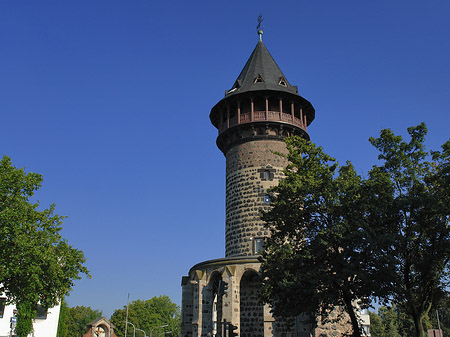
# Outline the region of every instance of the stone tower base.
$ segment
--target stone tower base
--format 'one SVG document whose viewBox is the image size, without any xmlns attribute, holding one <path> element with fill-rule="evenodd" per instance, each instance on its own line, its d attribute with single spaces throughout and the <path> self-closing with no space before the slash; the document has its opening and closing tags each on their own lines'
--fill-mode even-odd
<svg viewBox="0 0 450 337">
<path fill-rule="evenodd" d="M 335 317 L 340 316 L 337 322 L 329 323 L 323 325 L 319 323 L 313 327 L 305 323 L 299 318 L 281 322 L 275 319 L 270 312 L 270 307 L 259 300 L 260 278 L 260 263 L 257 257 L 240 257 L 210 260 L 197 264 L 190 269 L 189 275 L 182 278 L 182 304 L 181 337 L 231 337 L 229 325 L 236 327 L 233 332 L 242 337 L 335 337 L 349 335 L 352 331 L 350 323 L 346 314 L 342 315 L 342 310 L 336 308 L 331 316 Z"/>
<path fill-rule="evenodd" d="M 215 336 L 230 337 L 230 324 L 235 327 L 234 332 L 243 337 L 267 337 L 271 336 L 284 337 L 307 337 L 312 336 L 310 331 L 293 321 L 288 323 L 276 321 L 271 315 L 269 306 L 261 303 L 259 299 L 260 279 L 260 263 L 256 257 L 241 257 L 237 258 L 228 258 L 206 261 L 198 264 L 191 268 L 189 275 L 182 278 L 182 314 L 181 337 L 211 337 Z"/>
</svg>

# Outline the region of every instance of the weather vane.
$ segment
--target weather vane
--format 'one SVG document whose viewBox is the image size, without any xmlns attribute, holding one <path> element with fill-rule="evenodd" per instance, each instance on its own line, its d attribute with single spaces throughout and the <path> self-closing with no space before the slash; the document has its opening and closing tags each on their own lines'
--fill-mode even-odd
<svg viewBox="0 0 450 337">
<path fill-rule="evenodd" d="M 261 24 L 264 19 L 263 18 L 261 13 L 258 17 L 257 32 L 259 36 L 260 41 L 262 41 L 262 36 L 263 32 L 261 28 Z"/>
</svg>

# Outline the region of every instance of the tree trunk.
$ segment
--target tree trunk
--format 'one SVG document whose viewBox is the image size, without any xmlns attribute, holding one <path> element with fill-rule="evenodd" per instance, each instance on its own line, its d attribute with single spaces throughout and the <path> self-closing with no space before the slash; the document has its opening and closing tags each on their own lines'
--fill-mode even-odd
<svg viewBox="0 0 450 337">
<path fill-rule="evenodd" d="M 416 337 L 425 337 L 425 335 L 423 327 L 423 315 L 419 314 L 417 315 L 413 315 L 414 327 L 415 327 Z"/>
<path fill-rule="evenodd" d="M 358 320 L 355 313 L 354 308 L 352 304 L 351 296 L 345 291 L 343 291 L 343 296 L 344 302 L 346 306 L 347 312 L 348 313 L 350 317 L 353 330 L 353 332 L 352 337 L 361 337 L 361 332 Z"/>
</svg>

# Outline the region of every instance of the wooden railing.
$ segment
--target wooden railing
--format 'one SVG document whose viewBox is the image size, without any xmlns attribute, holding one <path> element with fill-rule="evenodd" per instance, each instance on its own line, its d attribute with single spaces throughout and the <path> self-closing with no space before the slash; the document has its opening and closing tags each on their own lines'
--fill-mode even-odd
<svg viewBox="0 0 450 337">
<path fill-rule="evenodd" d="M 292 124 L 301 128 L 306 131 L 306 127 L 300 118 L 294 117 L 290 114 L 277 111 L 268 111 L 266 114 L 266 111 L 255 111 L 253 114 L 253 119 L 250 112 L 242 113 L 240 115 L 239 122 L 237 116 L 230 118 L 229 122 L 226 120 L 223 122 L 219 130 L 219 134 L 230 127 L 240 124 L 244 124 L 256 121 L 279 121 Z"/>
</svg>

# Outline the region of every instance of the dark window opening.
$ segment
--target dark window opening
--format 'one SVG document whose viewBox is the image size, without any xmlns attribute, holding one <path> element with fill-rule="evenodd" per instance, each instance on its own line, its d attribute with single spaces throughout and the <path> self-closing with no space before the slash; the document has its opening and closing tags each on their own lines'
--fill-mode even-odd
<svg viewBox="0 0 450 337">
<path fill-rule="evenodd" d="M 240 106 L 241 110 L 241 114 L 246 113 L 250 113 L 251 111 L 251 101 L 248 99 L 246 99 L 242 101 Z"/>
<path fill-rule="evenodd" d="M 291 102 L 287 101 L 288 100 L 283 100 L 282 105 L 282 111 L 283 113 L 287 113 L 290 114 L 291 112 Z"/>
<path fill-rule="evenodd" d="M 254 100 L 254 111 L 264 111 L 266 110 L 265 99 L 260 97 Z"/>
<path fill-rule="evenodd" d="M 230 119 L 234 118 L 238 115 L 237 114 L 238 107 L 236 102 L 232 102 L 229 106 L 229 109 Z"/>
<path fill-rule="evenodd" d="M 263 83 L 264 81 L 260 74 L 258 74 L 254 80 L 254 83 Z"/>
<path fill-rule="evenodd" d="M 285 78 L 283 77 L 281 77 L 278 84 L 282 86 L 287 87 L 287 82 Z"/>
<path fill-rule="evenodd" d="M 6 302 L 6 298 L 2 297 L 0 297 L 0 318 L 3 318 L 5 307 Z"/>
<path fill-rule="evenodd" d="M 46 319 L 47 317 L 47 308 L 44 308 L 42 305 L 38 304 L 36 308 L 36 319 Z"/>
<path fill-rule="evenodd" d="M 280 107 L 279 100 L 277 100 L 273 98 L 269 98 L 268 101 L 268 109 L 269 111 L 273 111 L 278 112 Z"/>
</svg>

